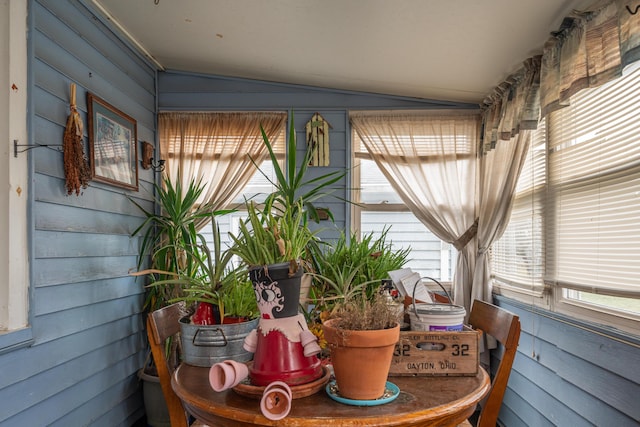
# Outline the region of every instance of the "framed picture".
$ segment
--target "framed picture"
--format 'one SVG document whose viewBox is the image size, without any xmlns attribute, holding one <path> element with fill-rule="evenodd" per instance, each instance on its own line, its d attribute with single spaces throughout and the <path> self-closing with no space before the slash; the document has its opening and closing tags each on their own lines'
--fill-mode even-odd
<svg viewBox="0 0 640 427">
<path fill-rule="evenodd" d="M 138 191 L 137 124 L 135 120 L 101 99 L 88 92 L 87 98 L 88 110 L 90 161 L 93 180 L 132 190 Z"/>
</svg>

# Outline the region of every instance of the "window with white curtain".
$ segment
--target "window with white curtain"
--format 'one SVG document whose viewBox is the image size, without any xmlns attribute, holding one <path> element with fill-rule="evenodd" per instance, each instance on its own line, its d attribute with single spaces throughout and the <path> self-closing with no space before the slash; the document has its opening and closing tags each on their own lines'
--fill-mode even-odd
<svg viewBox="0 0 640 427">
<path fill-rule="evenodd" d="M 354 152 L 352 179 L 354 188 L 352 198 L 357 204 L 352 207 L 353 214 L 352 229 L 358 230 L 360 235 L 372 233 L 377 237 L 387 228 L 387 238 L 395 249 L 411 248 L 410 259 L 406 266 L 423 276 L 431 277 L 444 282 L 450 282 L 455 268 L 456 251 L 451 245 L 441 240 L 426 228 L 408 209 L 370 156 L 356 132 L 352 132 Z"/>
<path fill-rule="evenodd" d="M 619 78 L 599 87 L 581 91 L 572 97 L 569 105 L 551 113 L 536 132 L 525 167 L 519 180 L 517 195 L 507 231 L 491 250 L 494 283 L 499 290 L 517 288 L 535 293 L 546 289 L 552 295 L 551 302 L 555 309 L 617 326 L 636 325 L 640 317 L 640 125 L 640 67 L 635 66 Z"/>
<path fill-rule="evenodd" d="M 223 248 L 231 247 L 232 242 L 228 232 L 238 233 L 240 221 L 246 219 L 246 212 L 244 205 L 244 200 L 253 200 L 257 202 L 263 202 L 268 194 L 272 193 L 275 189 L 272 183 L 276 181 L 275 171 L 271 160 L 267 158 L 260 166 L 243 189 L 227 208 L 232 209 L 236 209 L 238 211 L 217 217 L 218 224 L 220 228 L 221 242 Z M 275 153 L 279 160 L 280 167 L 284 168 L 286 132 L 282 131 L 271 142 Z M 201 232 L 207 239 L 209 245 L 213 248 L 212 231 L 211 226 L 207 224 Z"/>
</svg>

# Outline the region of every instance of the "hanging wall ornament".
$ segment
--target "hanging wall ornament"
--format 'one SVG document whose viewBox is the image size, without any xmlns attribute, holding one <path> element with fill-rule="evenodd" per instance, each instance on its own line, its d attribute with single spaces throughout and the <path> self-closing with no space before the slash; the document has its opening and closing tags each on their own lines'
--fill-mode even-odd
<svg viewBox="0 0 640 427">
<path fill-rule="evenodd" d="M 329 133 L 330 125 L 319 113 L 315 113 L 306 125 L 307 144 L 309 149 L 313 150 L 313 155 L 310 161 L 310 166 L 329 166 L 330 161 L 329 150 Z"/>
<path fill-rule="evenodd" d="M 87 188 L 91 175 L 88 164 L 88 161 L 84 151 L 83 134 L 83 123 L 76 107 L 76 85 L 71 82 L 70 91 L 70 111 L 63 137 L 63 156 L 67 195 L 76 194 L 76 196 L 80 195 L 82 189 Z"/>
</svg>

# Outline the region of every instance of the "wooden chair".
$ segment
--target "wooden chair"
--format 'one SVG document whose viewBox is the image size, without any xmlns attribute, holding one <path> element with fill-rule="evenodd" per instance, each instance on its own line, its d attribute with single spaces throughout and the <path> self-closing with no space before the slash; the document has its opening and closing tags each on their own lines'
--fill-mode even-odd
<svg viewBox="0 0 640 427">
<path fill-rule="evenodd" d="M 180 331 L 179 320 L 182 315 L 182 305 L 177 303 L 149 313 L 147 320 L 147 334 L 152 354 L 157 370 L 160 383 L 167 406 L 170 418 L 171 427 L 189 427 L 189 415 L 185 410 L 180 400 L 171 387 L 171 377 L 175 367 L 169 364 L 165 355 L 165 343 L 168 338 L 175 337 L 178 339 L 178 332 Z M 207 427 L 203 424 L 197 421 L 190 426 L 193 427 Z"/>
<path fill-rule="evenodd" d="M 510 374 L 517 350 L 521 328 L 518 316 L 487 302 L 476 300 L 473 303 L 469 319 L 469 323 L 472 327 L 492 336 L 504 346 L 504 353 L 492 382 L 490 391 L 481 407 L 476 427 L 495 427 Z M 471 422 L 467 421 L 459 426 L 471 426 Z"/>
</svg>

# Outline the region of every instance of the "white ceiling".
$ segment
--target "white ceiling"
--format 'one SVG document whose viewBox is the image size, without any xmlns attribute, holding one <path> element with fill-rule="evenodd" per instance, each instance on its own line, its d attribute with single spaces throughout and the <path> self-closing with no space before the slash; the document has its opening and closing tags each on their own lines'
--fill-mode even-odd
<svg viewBox="0 0 640 427">
<path fill-rule="evenodd" d="M 93 0 L 95 4 L 160 66 L 167 69 L 358 91 L 452 101 L 479 102 L 502 80 L 517 69 L 526 58 L 539 53 L 550 32 L 558 29 L 563 18 L 573 10 L 586 7 L 593 0 L 226 0 Z"/>
</svg>

